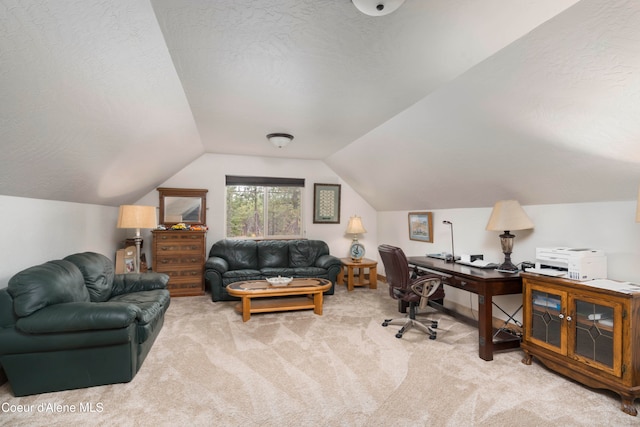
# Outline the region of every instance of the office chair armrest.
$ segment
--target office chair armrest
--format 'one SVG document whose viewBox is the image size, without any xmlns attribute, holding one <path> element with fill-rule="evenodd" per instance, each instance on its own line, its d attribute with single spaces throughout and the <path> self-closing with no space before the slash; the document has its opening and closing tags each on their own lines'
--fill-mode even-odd
<svg viewBox="0 0 640 427">
<path fill-rule="evenodd" d="M 415 293 L 421 297 L 419 305 L 419 308 L 422 309 L 426 308 L 429 298 L 438 288 L 440 284 L 440 279 L 432 277 L 426 277 L 422 276 L 414 280 L 411 285 L 411 290 Z"/>
</svg>

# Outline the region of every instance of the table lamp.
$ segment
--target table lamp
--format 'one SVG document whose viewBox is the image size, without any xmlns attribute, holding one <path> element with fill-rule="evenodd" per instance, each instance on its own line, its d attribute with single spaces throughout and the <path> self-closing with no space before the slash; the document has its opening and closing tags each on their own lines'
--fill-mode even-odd
<svg viewBox="0 0 640 427">
<path fill-rule="evenodd" d="M 360 262 L 365 254 L 365 249 L 363 245 L 358 241 L 358 235 L 363 234 L 367 232 L 363 225 L 360 216 L 355 216 L 350 217 L 346 232 L 346 234 L 353 234 L 353 240 L 350 249 L 350 255 L 353 262 Z"/>
<path fill-rule="evenodd" d="M 117 225 L 117 228 L 127 228 L 136 229 L 136 234 L 134 239 L 136 246 L 136 261 L 135 272 L 140 273 L 140 262 L 141 256 L 140 252 L 142 239 L 140 233 L 140 228 L 154 228 L 157 226 L 156 207 L 152 206 L 128 205 L 122 205 L 120 207 Z"/>
<path fill-rule="evenodd" d="M 535 226 L 517 200 L 504 200 L 496 202 L 485 230 L 494 231 L 505 231 L 499 236 L 505 260 L 497 269 L 508 272 L 518 272 L 517 268 L 511 261 L 511 257 L 514 235 L 509 232 L 512 230 L 520 230 L 531 229 Z"/>
</svg>

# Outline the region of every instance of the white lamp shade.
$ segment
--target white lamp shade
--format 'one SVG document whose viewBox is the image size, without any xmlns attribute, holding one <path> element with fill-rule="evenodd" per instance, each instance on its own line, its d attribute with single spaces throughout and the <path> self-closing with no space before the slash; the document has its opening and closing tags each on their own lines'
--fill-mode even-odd
<svg viewBox="0 0 640 427">
<path fill-rule="evenodd" d="M 520 205 L 518 201 L 514 200 L 505 200 L 496 202 L 485 230 L 496 231 L 505 231 L 530 229 L 534 228 L 534 224 Z"/>
<path fill-rule="evenodd" d="M 367 232 L 363 225 L 360 217 L 358 216 L 353 216 L 351 217 L 350 217 L 346 232 L 348 234 L 362 234 Z"/>
<path fill-rule="evenodd" d="M 353 4 L 358 10 L 367 15 L 374 16 L 383 16 L 391 13 L 398 9 L 404 2 L 406 0 L 352 0 Z"/>
<path fill-rule="evenodd" d="M 152 206 L 127 205 L 120 206 L 117 228 L 132 228 L 136 229 L 145 228 L 154 228 L 157 226 L 156 207 Z"/>
</svg>

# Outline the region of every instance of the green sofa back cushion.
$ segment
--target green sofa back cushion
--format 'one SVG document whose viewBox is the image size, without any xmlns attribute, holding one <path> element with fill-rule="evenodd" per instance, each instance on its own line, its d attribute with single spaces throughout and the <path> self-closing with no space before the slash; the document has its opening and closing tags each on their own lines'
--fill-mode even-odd
<svg viewBox="0 0 640 427">
<path fill-rule="evenodd" d="M 289 267 L 309 267 L 314 266 L 317 259 L 322 255 L 329 255 L 329 250 L 328 246 L 324 241 L 316 240 L 293 240 L 288 242 L 289 246 Z"/>
<path fill-rule="evenodd" d="M 44 307 L 55 304 L 70 302 L 80 302 L 89 301 L 90 297 L 81 272 L 78 267 L 69 261 L 61 260 L 54 260 L 43 264 L 31 267 L 16 274 L 9 281 L 7 289 L 13 298 L 15 314 L 21 317 L 27 316 Z"/>
<path fill-rule="evenodd" d="M 104 302 L 109 300 L 112 292 L 114 277 L 115 276 L 113 262 L 104 255 L 92 252 L 85 252 L 67 256 L 63 259 L 69 261 L 78 267 L 83 275 L 86 288 L 87 288 L 92 302 Z"/>
<path fill-rule="evenodd" d="M 216 256 L 225 259 L 229 265 L 229 270 L 236 270 L 249 269 L 258 270 L 258 254 L 256 241 L 250 240 L 237 240 L 225 239 L 215 243 L 210 250 L 210 256 Z"/>
</svg>

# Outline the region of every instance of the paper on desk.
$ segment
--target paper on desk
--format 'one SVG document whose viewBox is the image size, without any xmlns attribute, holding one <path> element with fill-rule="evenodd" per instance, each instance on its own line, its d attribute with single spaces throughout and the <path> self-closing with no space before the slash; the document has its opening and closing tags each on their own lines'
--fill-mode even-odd
<svg viewBox="0 0 640 427">
<path fill-rule="evenodd" d="M 582 282 L 582 284 L 599 288 L 604 289 L 625 293 L 631 293 L 640 292 L 640 286 L 629 282 L 620 282 L 607 279 L 598 279 L 594 280 Z"/>
</svg>

